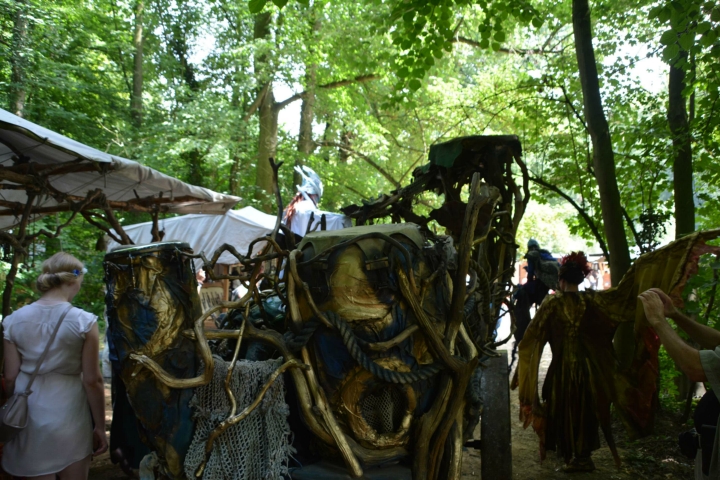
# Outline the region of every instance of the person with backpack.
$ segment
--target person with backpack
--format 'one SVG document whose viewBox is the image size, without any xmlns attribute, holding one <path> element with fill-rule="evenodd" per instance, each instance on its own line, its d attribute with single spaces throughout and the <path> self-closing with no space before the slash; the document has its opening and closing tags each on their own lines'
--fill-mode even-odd
<svg viewBox="0 0 720 480">
<path fill-rule="evenodd" d="M 558 290 L 558 280 L 559 264 L 549 251 L 541 248 L 539 242 L 534 239 L 530 239 L 527 244 L 527 252 L 524 257 L 527 261 L 527 266 L 524 267 L 527 273 L 527 282 L 520 286 L 514 296 L 514 309 L 516 328 L 514 335 L 515 339 L 509 369 L 511 370 L 516 358 L 518 345 L 522 339 L 531 319 L 530 309 L 533 305 L 538 306 L 543 302 L 550 289 Z"/>
</svg>

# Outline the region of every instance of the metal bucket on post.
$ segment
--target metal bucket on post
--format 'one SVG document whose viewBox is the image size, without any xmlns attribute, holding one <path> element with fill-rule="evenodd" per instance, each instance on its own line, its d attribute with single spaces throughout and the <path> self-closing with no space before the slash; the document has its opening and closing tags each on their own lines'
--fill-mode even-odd
<svg viewBox="0 0 720 480">
<path fill-rule="evenodd" d="M 125 384 L 130 403 L 138 419 L 141 438 L 146 445 L 156 452 L 161 464 L 172 478 L 182 478 L 184 457 L 192 439 L 194 425 L 189 404 L 194 390 L 190 388 L 178 389 L 170 388 L 159 381 L 153 373 L 134 360 L 131 355 L 143 355 L 156 362 L 169 374 L 180 379 L 192 378 L 197 371 L 200 363 L 195 351 L 195 342 L 182 336 L 183 330 L 192 328 L 194 320 L 202 314 L 192 260 L 185 254 L 193 254 L 188 244 L 179 242 L 167 242 L 142 246 L 120 247 L 107 254 L 104 261 L 108 326 L 108 340 L 111 350 L 117 357 L 120 378 Z"/>
</svg>

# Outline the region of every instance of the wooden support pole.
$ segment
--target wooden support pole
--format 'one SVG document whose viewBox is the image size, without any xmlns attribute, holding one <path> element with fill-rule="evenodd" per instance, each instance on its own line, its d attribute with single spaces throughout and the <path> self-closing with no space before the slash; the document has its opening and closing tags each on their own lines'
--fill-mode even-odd
<svg viewBox="0 0 720 480">
<path fill-rule="evenodd" d="M 14 285 L 14 281 L 17 274 L 19 264 L 24 257 L 26 252 L 17 248 L 13 248 L 13 254 L 11 262 L 11 266 L 5 281 L 5 288 L 3 292 L 2 314 L 3 318 L 10 314 L 12 292 Z M 34 192 L 27 192 L 27 202 L 24 209 L 18 229 L 18 233 L 16 236 L 17 242 L 24 250 L 26 247 L 26 233 L 32 211 L 32 207 L 36 196 Z"/>
</svg>

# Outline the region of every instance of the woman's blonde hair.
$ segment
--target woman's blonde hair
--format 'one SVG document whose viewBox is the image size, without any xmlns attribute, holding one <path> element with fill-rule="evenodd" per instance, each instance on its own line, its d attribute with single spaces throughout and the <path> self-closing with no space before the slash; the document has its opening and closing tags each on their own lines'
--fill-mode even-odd
<svg viewBox="0 0 720 480">
<path fill-rule="evenodd" d="M 43 262 L 42 267 L 42 273 L 37 279 L 36 283 L 37 287 L 40 292 L 45 292 L 58 287 L 65 283 L 69 284 L 74 283 L 83 272 L 84 266 L 82 262 L 69 253 L 63 252 L 59 252 Z"/>
</svg>

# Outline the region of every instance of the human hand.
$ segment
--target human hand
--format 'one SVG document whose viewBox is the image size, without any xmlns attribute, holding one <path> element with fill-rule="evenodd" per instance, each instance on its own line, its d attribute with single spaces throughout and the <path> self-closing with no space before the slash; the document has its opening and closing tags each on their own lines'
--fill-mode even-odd
<svg viewBox="0 0 720 480">
<path fill-rule="evenodd" d="M 672 299 L 664 292 L 658 288 L 652 288 L 647 291 L 650 291 L 656 293 L 662 302 L 664 309 L 664 314 L 666 318 L 674 318 L 679 312 L 673 303 Z"/>
<path fill-rule="evenodd" d="M 665 321 L 665 309 L 663 301 L 656 291 L 648 290 L 639 295 L 638 297 L 643 304 L 646 317 L 651 326 L 654 328 Z"/>
<path fill-rule="evenodd" d="M 97 426 L 93 429 L 93 455 L 97 456 L 103 453 L 108 450 L 108 441 L 106 433 L 104 429 Z"/>
</svg>

